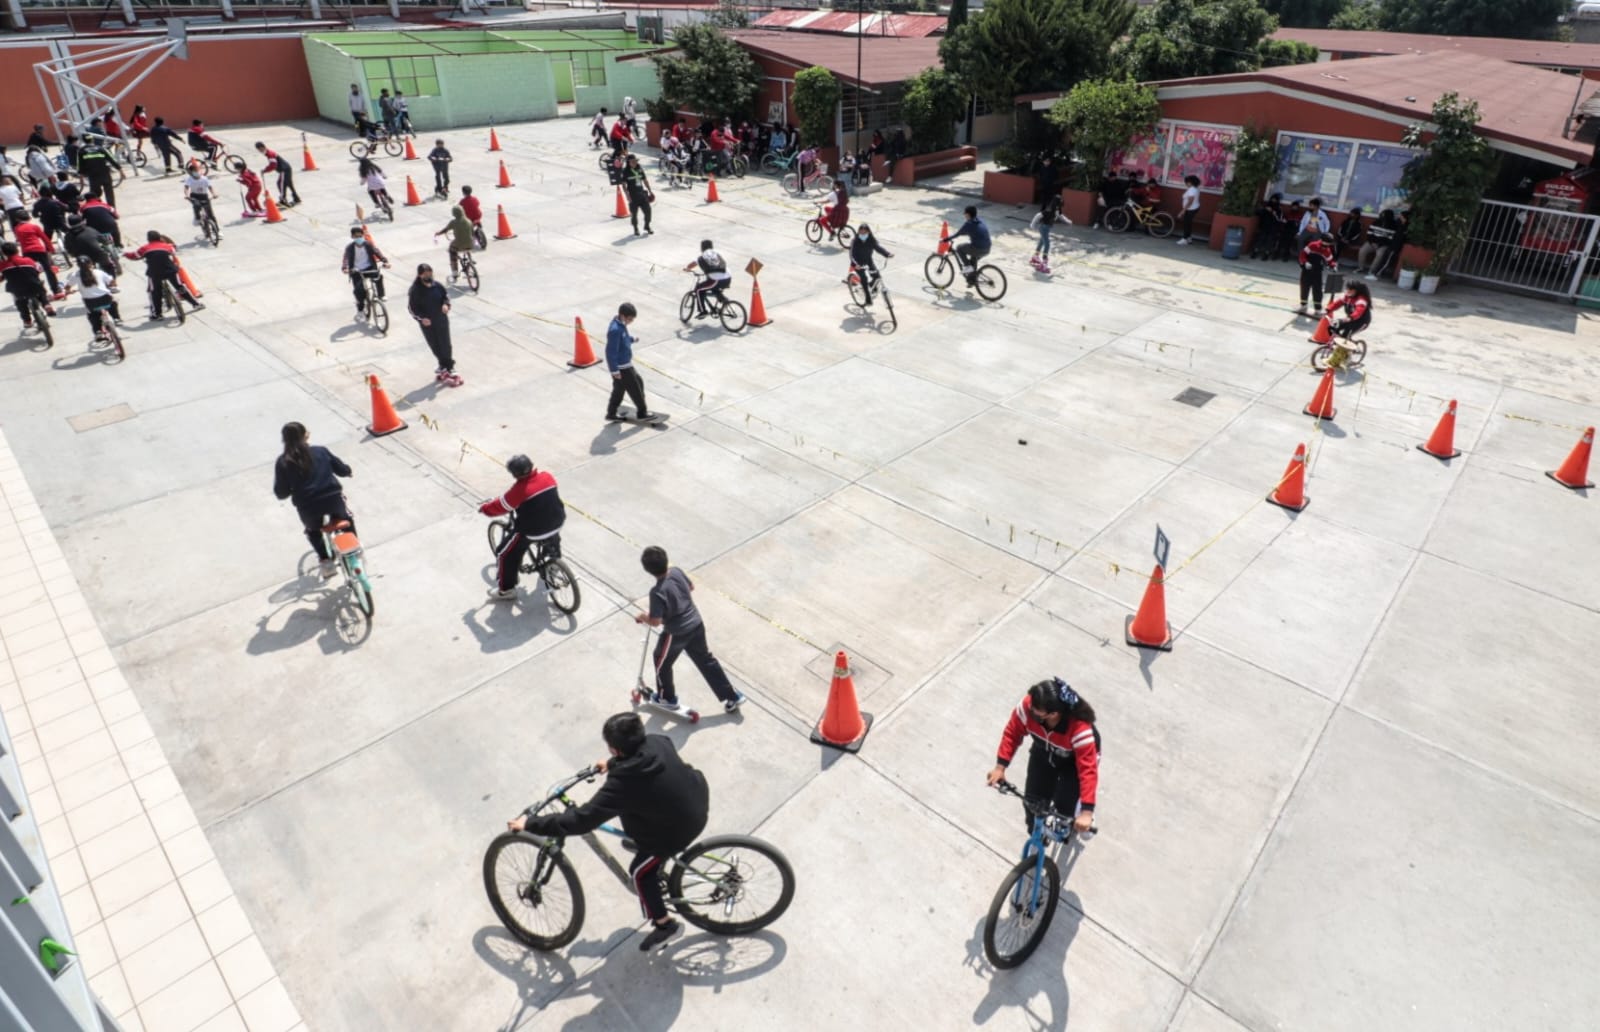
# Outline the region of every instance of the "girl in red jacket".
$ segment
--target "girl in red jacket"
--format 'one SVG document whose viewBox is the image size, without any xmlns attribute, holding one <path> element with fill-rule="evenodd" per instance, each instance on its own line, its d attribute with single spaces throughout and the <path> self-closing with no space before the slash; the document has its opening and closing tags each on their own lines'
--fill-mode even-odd
<svg viewBox="0 0 1600 1032">
<path fill-rule="evenodd" d="M 1369 288 L 1363 282 L 1351 282 L 1346 285 L 1343 295 L 1333 298 L 1327 306 L 1331 332 L 1344 339 L 1349 339 L 1370 324 L 1372 316 L 1372 301 Z"/>
<path fill-rule="evenodd" d="M 1024 738 L 1032 740 L 1023 795 L 1026 800 L 1048 801 L 1061 813 L 1074 815 L 1074 831 L 1087 832 L 1093 823 L 1098 777 L 1099 739 L 1093 708 L 1060 678 L 1054 678 L 1034 684 L 1011 714 L 1002 735 L 994 767 L 987 773 L 987 784 L 995 785 L 1005 778 L 1006 769 Z M 1032 820 L 1024 810 L 1026 826 L 1031 830 Z"/>
</svg>

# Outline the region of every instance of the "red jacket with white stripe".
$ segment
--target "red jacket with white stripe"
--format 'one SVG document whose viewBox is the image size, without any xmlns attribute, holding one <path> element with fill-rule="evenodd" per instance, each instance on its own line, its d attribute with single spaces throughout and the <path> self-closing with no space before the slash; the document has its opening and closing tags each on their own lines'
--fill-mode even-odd
<svg viewBox="0 0 1600 1032">
<path fill-rule="evenodd" d="M 1359 320 L 1369 312 L 1369 303 L 1358 295 L 1348 296 L 1342 294 L 1331 299 L 1326 308 L 1329 317 L 1335 317 L 1339 309 L 1343 308 L 1346 312 L 1344 319 L 1354 322 Z"/>
<path fill-rule="evenodd" d="M 1098 775 L 1098 752 L 1093 725 L 1069 717 L 1055 730 L 1046 729 L 1031 708 L 1029 698 L 1025 695 L 1011 715 L 1002 734 L 997 755 L 997 765 L 1008 766 L 1024 738 L 1032 738 L 1034 749 L 1049 750 L 1059 763 L 1069 752 L 1075 761 L 1078 776 L 1079 798 L 1083 809 L 1092 810 L 1095 804 Z"/>
<path fill-rule="evenodd" d="M 546 470 L 536 470 L 527 476 L 520 478 L 500 497 L 486 501 L 479 508 L 481 514 L 492 517 L 514 514 L 515 529 L 535 540 L 544 539 L 558 532 L 564 524 L 565 510 L 558 491 L 555 477 Z"/>
</svg>

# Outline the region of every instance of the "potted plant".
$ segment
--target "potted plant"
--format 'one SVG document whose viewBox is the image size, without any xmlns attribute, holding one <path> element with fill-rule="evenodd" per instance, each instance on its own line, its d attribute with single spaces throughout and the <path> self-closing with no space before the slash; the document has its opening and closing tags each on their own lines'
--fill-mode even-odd
<svg viewBox="0 0 1600 1032">
<path fill-rule="evenodd" d="M 1497 158 L 1488 141 L 1474 131 L 1480 115 L 1477 103 L 1449 91 L 1433 105 L 1430 122 L 1410 124 L 1402 138 L 1405 144 L 1422 152 L 1405 167 L 1400 180 L 1411 211 L 1408 241 L 1431 252 L 1423 265 L 1423 293 L 1436 291 L 1440 278 L 1468 243 L 1472 219 L 1494 174 Z M 1417 261 L 1416 256 L 1402 251 L 1402 262 Z"/>
<path fill-rule="evenodd" d="M 1257 230 L 1257 211 L 1262 191 L 1275 177 L 1278 166 L 1276 131 L 1246 125 L 1231 144 L 1232 174 L 1224 186 L 1217 214 L 1211 225 L 1210 246 L 1212 250 L 1222 250 L 1229 229 L 1239 225 L 1244 231 L 1240 252 L 1247 251 Z"/>
<path fill-rule="evenodd" d="M 1154 88 L 1131 82 L 1105 79 L 1080 82 L 1050 108 L 1046 119 L 1069 135 L 1078 160 L 1072 165 L 1062 194 L 1064 215 L 1083 226 L 1092 222 L 1096 196 L 1111 153 L 1135 137 L 1151 130 L 1161 115 Z"/>
<path fill-rule="evenodd" d="M 1416 286 L 1419 270 L 1419 266 L 1403 260 L 1397 279 L 1397 287 L 1402 290 L 1411 290 Z"/>
<path fill-rule="evenodd" d="M 649 146 L 659 148 L 663 132 L 669 129 L 676 117 L 675 106 L 663 97 L 645 100 L 644 104 L 648 117 L 646 125 L 646 138 Z"/>
</svg>

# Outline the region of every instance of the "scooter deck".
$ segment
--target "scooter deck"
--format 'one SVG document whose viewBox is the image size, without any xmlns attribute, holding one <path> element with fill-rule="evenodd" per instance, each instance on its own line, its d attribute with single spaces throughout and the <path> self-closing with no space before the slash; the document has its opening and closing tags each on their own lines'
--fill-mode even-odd
<svg viewBox="0 0 1600 1032">
<path fill-rule="evenodd" d="M 686 720 L 691 723 L 698 723 L 700 715 L 695 709 L 681 708 L 675 709 L 669 708 L 656 701 L 655 694 L 635 687 L 631 694 L 632 702 L 635 707 L 643 707 L 668 716 Z"/>
</svg>

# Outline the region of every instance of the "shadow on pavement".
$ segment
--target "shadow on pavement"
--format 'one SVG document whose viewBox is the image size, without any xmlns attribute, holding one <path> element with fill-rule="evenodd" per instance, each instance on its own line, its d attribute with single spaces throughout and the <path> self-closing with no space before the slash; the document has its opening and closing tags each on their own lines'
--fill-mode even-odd
<svg viewBox="0 0 1600 1032">
<path fill-rule="evenodd" d="M 256 632 L 246 644 L 246 653 L 260 655 L 298 646 L 315 639 L 324 654 L 346 652 L 362 645 L 371 634 L 371 623 L 361 611 L 340 578 L 324 580 L 317 571 L 314 559 L 309 570 L 272 593 L 268 600 L 278 606 L 274 612 L 258 619 Z M 288 610 L 280 627 L 272 627 L 274 618 Z M 312 609 L 294 605 L 309 601 L 314 603 Z"/>
<path fill-rule="evenodd" d="M 1043 940 L 1035 952 L 1017 968 L 997 971 L 988 961 L 983 948 L 983 918 L 978 921 L 973 936 L 967 943 L 968 954 L 966 964 L 980 977 L 989 978 L 989 990 L 974 1010 L 972 1020 L 975 1025 L 985 1025 L 1003 1006 L 1019 1009 L 1028 1029 L 1065 1030 L 1068 1026 L 1071 995 L 1066 972 L 1066 956 L 1083 920 L 1079 899 L 1074 892 L 1067 891 Z M 1062 879 L 1066 880 L 1075 851 L 1062 866 Z M 1035 1001 L 1042 994 L 1044 1006 L 1036 1010 Z"/>
</svg>

